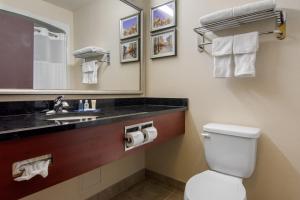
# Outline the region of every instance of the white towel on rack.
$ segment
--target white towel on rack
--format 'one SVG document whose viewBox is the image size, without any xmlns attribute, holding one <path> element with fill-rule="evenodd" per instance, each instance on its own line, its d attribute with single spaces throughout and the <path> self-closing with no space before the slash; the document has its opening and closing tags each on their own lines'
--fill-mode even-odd
<svg viewBox="0 0 300 200">
<path fill-rule="evenodd" d="M 232 53 L 233 49 L 233 36 L 229 36 L 227 37 L 221 37 L 217 38 L 212 41 L 212 54 L 214 57 L 214 70 L 213 74 L 215 78 L 223 78 L 232 77 L 233 71 Z"/>
<path fill-rule="evenodd" d="M 73 54 L 75 57 L 79 56 L 83 54 L 89 54 L 98 53 L 102 53 L 106 51 L 102 48 L 94 46 L 87 46 L 89 47 L 85 47 L 81 49 L 79 49 L 74 51 Z"/>
<path fill-rule="evenodd" d="M 82 83 L 85 84 L 97 84 L 98 82 L 98 71 L 99 67 L 97 63 L 97 61 L 93 60 L 95 61 L 84 62 L 82 65 Z"/>
<path fill-rule="evenodd" d="M 235 68 L 235 74 L 234 72 L 235 77 L 255 77 L 256 73 L 255 65 L 256 59 L 256 53 L 259 47 L 259 33 L 257 32 L 253 32 L 244 34 L 236 35 L 235 34 L 233 41 L 233 49 Z"/>
<path fill-rule="evenodd" d="M 262 0 L 258 1 L 250 3 L 237 7 L 236 6 L 233 10 L 233 16 L 236 17 L 244 15 L 253 13 L 262 11 L 267 10 L 275 9 L 276 5 L 276 1 L 274 0 Z"/>
<path fill-rule="evenodd" d="M 222 20 L 228 19 L 232 17 L 233 17 L 233 8 L 228 8 L 230 9 L 225 9 L 217 11 L 214 12 L 201 17 L 200 19 L 200 23 L 203 25 L 204 25 L 215 22 Z"/>
</svg>

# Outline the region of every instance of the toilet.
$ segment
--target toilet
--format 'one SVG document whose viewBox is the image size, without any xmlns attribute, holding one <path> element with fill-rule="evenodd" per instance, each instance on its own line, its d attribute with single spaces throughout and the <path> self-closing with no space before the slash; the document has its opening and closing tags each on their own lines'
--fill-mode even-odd
<svg viewBox="0 0 300 200">
<path fill-rule="evenodd" d="M 251 176 L 255 168 L 256 160 L 257 141 L 260 136 L 260 129 L 233 125 L 211 123 L 203 126 L 203 131 L 205 156 L 210 169 L 194 176 L 188 180 L 185 189 L 184 200 L 247 200 L 246 191 L 243 185 L 242 180 Z"/>
</svg>

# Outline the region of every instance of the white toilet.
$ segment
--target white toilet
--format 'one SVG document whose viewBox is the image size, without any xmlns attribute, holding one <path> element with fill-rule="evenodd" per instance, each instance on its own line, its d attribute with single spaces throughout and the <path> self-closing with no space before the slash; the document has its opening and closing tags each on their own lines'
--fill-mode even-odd
<svg viewBox="0 0 300 200">
<path fill-rule="evenodd" d="M 204 146 L 206 159 L 211 170 L 208 170 L 192 177 L 186 184 L 184 198 L 186 200 L 246 200 L 246 192 L 241 179 L 250 177 L 254 170 L 256 162 L 256 158 L 257 140 L 260 135 L 260 129 L 254 128 L 230 125 L 210 123 L 203 127 L 204 131 L 203 135 L 204 139 Z"/>
</svg>

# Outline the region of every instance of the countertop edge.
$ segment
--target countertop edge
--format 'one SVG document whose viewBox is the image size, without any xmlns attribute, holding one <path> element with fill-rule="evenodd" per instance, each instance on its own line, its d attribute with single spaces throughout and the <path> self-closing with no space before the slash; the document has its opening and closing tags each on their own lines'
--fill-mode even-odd
<svg viewBox="0 0 300 200">
<path fill-rule="evenodd" d="M 16 129 L 7 131 L 4 131 L 0 132 L 0 141 L 8 141 L 20 139 L 29 137 L 33 136 L 49 134 L 59 132 L 76 129 L 92 127 L 110 124 L 122 121 L 126 121 L 136 119 L 149 117 L 176 112 L 184 112 L 188 110 L 188 106 L 182 106 L 180 107 L 170 107 L 170 109 L 163 110 L 144 113 L 131 114 L 106 118 L 94 120 L 95 121 L 76 122 L 68 124 L 60 125 L 53 125 L 37 127 L 20 129 Z"/>
</svg>

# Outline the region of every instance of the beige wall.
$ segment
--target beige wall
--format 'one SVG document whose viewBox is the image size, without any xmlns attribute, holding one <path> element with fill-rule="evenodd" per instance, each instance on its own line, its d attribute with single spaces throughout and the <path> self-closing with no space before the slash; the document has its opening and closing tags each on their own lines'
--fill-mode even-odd
<svg viewBox="0 0 300 200">
<path fill-rule="evenodd" d="M 288 13 L 288 39 L 280 42 L 271 36 L 266 36 L 262 39 L 257 59 L 257 77 L 253 79 L 213 79 L 212 74 L 213 60 L 211 56 L 197 51 L 197 37 L 192 29 L 199 25 L 199 17 L 212 11 L 245 3 L 251 0 L 178 0 L 178 57 L 149 61 L 147 65 L 147 95 L 161 97 L 189 97 L 190 105 L 186 123 L 186 133 L 184 137 L 160 146 L 146 153 L 146 164 L 147 168 L 185 182 L 192 176 L 207 169 L 206 163 L 204 158 L 202 141 L 200 135 L 204 124 L 210 122 L 231 123 L 258 127 L 262 129 L 263 135 L 260 139 L 258 149 L 258 157 L 256 170 L 253 176 L 245 182 L 249 200 L 300 200 L 300 161 L 299 157 L 300 145 L 300 103 L 300 92 L 299 88 L 300 80 L 299 55 L 300 49 L 300 29 L 299 25 L 300 13 L 300 0 L 278 0 L 278 5 L 287 9 Z M 262 29 L 269 24 L 262 24 L 258 27 Z M 162 1 L 154 0 L 153 5 Z"/>
</svg>

